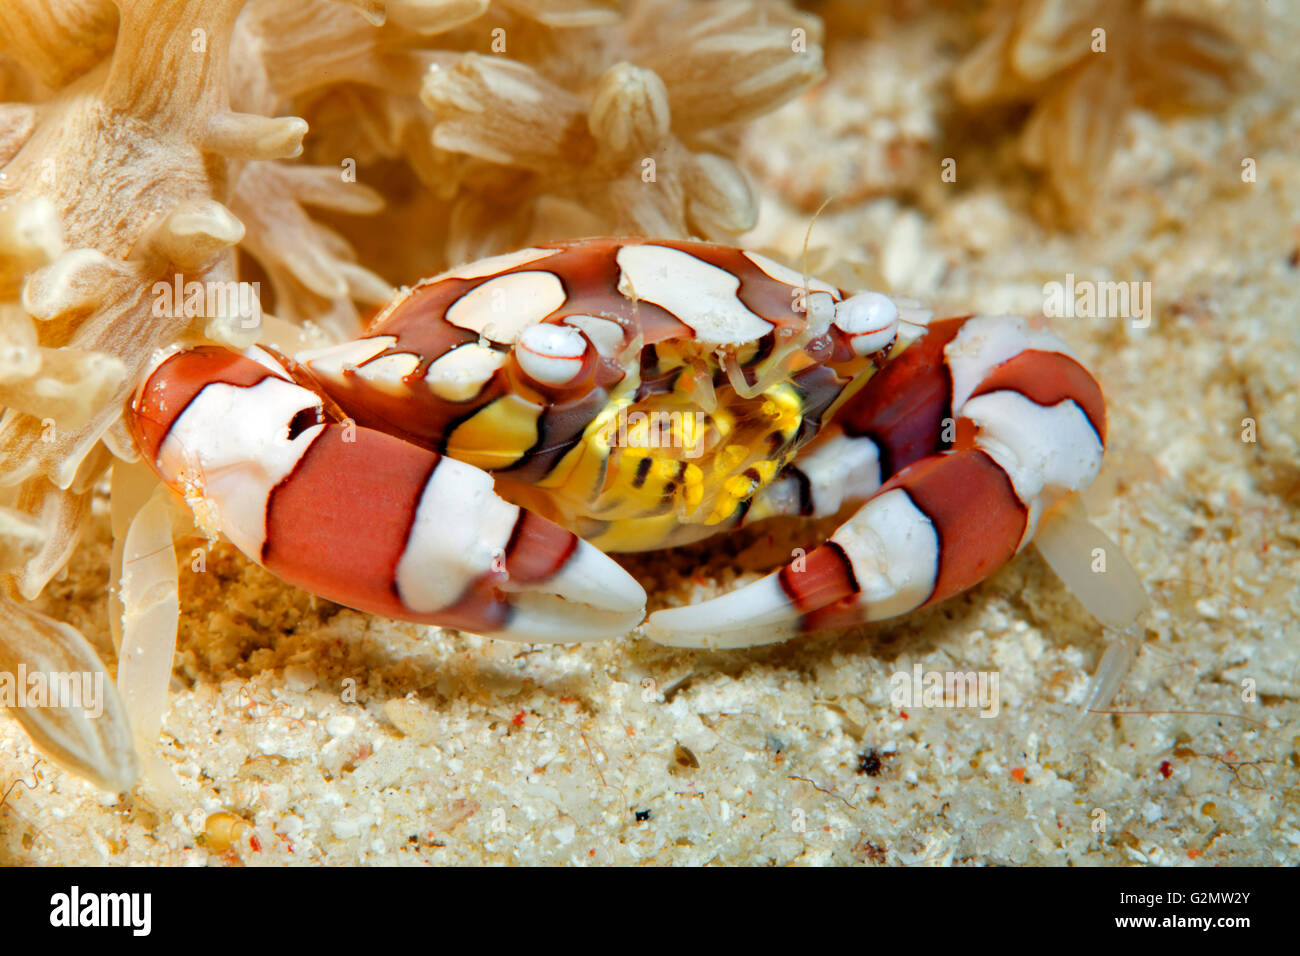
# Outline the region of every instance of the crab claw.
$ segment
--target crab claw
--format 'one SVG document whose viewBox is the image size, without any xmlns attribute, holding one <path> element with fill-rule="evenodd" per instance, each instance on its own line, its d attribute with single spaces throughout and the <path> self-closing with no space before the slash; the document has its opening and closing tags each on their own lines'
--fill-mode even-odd
<svg viewBox="0 0 1300 956">
<path fill-rule="evenodd" d="M 484 471 L 444 456 L 423 490 L 405 553 L 397 566 L 395 581 L 404 604 L 418 613 L 429 613 L 433 622 L 496 638 L 543 643 L 583 642 L 621 636 L 643 620 L 646 596 L 640 584 L 603 552 L 534 512 L 508 503 L 494 493 L 492 479 Z"/>
<path fill-rule="evenodd" d="M 731 649 L 780 642 L 797 635 L 802 614 L 781 587 L 779 575 L 774 574 L 723 596 L 695 605 L 665 609 L 652 613 L 646 621 L 646 634 L 654 641 L 663 645 L 686 648 Z"/>
<path fill-rule="evenodd" d="M 221 531 L 246 555 L 286 581 L 358 610 L 520 641 L 570 643 L 623 635 L 642 620 L 647 595 L 638 583 L 612 559 L 554 523 L 499 497 L 489 473 L 374 429 L 328 420 L 320 396 L 292 381 L 274 357 L 256 349 L 242 355 L 211 347 L 171 355 L 154 370 L 136 399 L 133 426 L 141 452 L 165 481 L 183 493 L 207 528 Z"/>
<path fill-rule="evenodd" d="M 1100 386 L 1054 337 L 1014 317 L 980 316 L 937 323 L 893 365 L 869 382 L 840 414 L 852 433 L 878 441 L 882 475 L 897 469 L 870 499 L 819 548 L 792 561 L 780 571 L 730 595 L 692 607 L 657 612 L 646 623 L 653 639 L 678 646 L 735 647 L 776 642 L 798 633 L 887 619 L 952 596 L 986 578 L 1032 540 L 1043 512 L 1095 479 L 1104 451 L 1105 415 Z M 1135 614 L 1142 605 L 1140 586 L 1119 591 L 1100 582 L 1083 590 L 1086 597 L 1099 606 L 1118 600 Z M 1052 539 L 1048 553 L 1063 555 L 1073 544 Z M 1062 567 L 1078 565 L 1071 554 Z"/>
<path fill-rule="evenodd" d="M 349 606 L 394 618 L 434 624 L 502 639 L 548 643 L 584 642 L 619 636 L 638 624 L 644 615 L 645 591 L 627 572 L 602 552 L 546 519 L 497 496 L 491 475 L 463 462 L 422 449 L 378 431 L 357 427 L 353 442 L 343 440 L 343 426 L 327 425 L 298 464 L 293 482 L 278 489 L 269 502 L 261 563 L 285 580 Z"/>
<path fill-rule="evenodd" d="M 1026 514 L 1003 471 L 982 451 L 970 450 L 925 458 L 896 475 L 820 547 L 791 561 L 783 569 L 728 595 L 692 607 L 656 612 L 646 622 L 654 640 L 674 646 L 728 648 L 779 642 L 800 633 L 890 618 L 965 590 L 1014 555 L 1026 530 Z"/>
</svg>

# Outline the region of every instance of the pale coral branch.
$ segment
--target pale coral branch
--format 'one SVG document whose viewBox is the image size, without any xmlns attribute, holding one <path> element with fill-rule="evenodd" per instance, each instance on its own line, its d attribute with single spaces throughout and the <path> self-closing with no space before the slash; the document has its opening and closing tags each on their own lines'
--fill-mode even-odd
<svg viewBox="0 0 1300 956">
<path fill-rule="evenodd" d="M 121 12 L 120 37 L 113 55 L 111 68 L 102 96 L 106 107 L 137 117 L 148 117 L 152 124 L 198 133 L 211 115 L 226 106 L 226 77 L 229 40 L 234 21 L 246 0 L 115 0 Z"/>
<path fill-rule="evenodd" d="M 89 70 L 113 48 L 119 16 L 111 0 L 6 0 L 0 8 L 0 52 L 13 58 L 51 89 L 58 89 Z"/>
<path fill-rule="evenodd" d="M 91 680 L 95 706 L 19 706 L 8 711 L 19 721 L 38 747 L 53 760 L 108 791 L 128 790 L 137 777 L 137 764 L 129 724 L 112 680 L 92 647 L 76 629 L 40 614 L 0 594 L 0 670 L 9 673 L 40 671 L 50 674 L 87 675 Z"/>
<path fill-rule="evenodd" d="M 30 600 L 38 596 L 48 582 L 66 563 L 75 548 L 90 510 L 90 495 L 56 488 L 44 478 L 34 478 L 25 483 L 18 494 L 17 511 L 32 516 L 46 531 L 46 539 L 40 551 L 30 559 L 16 580 L 18 590 L 24 598 Z"/>
<path fill-rule="evenodd" d="M 37 110 L 33 105 L 22 103 L 0 103 L 0 166 L 6 165 L 30 137 L 35 128 L 37 116 Z"/>
</svg>

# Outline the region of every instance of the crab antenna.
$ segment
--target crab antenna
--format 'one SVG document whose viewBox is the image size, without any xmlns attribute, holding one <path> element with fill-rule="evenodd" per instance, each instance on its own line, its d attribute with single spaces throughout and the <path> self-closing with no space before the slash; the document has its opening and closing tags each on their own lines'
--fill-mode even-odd
<svg viewBox="0 0 1300 956">
<path fill-rule="evenodd" d="M 822 213 L 838 197 L 842 194 L 832 194 L 823 201 L 810 220 L 804 238 L 801 254 L 801 266 L 800 271 L 803 279 L 805 298 L 805 312 L 807 308 L 806 304 L 811 292 L 809 285 L 809 273 L 807 262 L 808 248 L 813 227 Z"/>
</svg>

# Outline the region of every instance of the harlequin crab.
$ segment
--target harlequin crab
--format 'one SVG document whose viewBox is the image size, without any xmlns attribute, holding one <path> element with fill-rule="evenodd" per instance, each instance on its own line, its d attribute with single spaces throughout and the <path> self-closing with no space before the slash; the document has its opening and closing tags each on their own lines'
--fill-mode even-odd
<svg viewBox="0 0 1300 956">
<path fill-rule="evenodd" d="M 645 624 L 651 638 L 679 646 L 737 647 L 899 615 L 969 589 L 1030 542 L 1045 511 L 1093 481 L 1102 461 L 1107 418 L 1099 384 L 1060 340 L 1016 317 L 972 316 L 942 320 L 877 292 L 851 294 L 752 252 L 703 242 L 605 238 L 539 246 L 465 265 L 403 291 L 359 339 L 289 357 L 269 348 L 188 347 L 160 358 L 131 403 L 130 428 L 146 461 L 194 506 L 201 524 L 222 531 L 243 553 L 288 582 L 362 611 L 526 642 L 578 642 L 626 634 L 644 618 L 644 589 L 606 553 L 669 548 L 775 516 L 824 516 L 858 506 L 824 543 L 762 579 L 714 600 L 653 613 Z"/>
</svg>

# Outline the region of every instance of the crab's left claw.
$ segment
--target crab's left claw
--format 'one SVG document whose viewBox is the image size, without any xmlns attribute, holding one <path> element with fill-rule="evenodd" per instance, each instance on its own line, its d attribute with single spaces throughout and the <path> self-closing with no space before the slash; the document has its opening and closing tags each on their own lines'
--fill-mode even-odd
<svg viewBox="0 0 1300 956">
<path fill-rule="evenodd" d="M 778 572 L 727 595 L 696 606 L 659 611 L 650 617 L 647 625 L 653 640 L 676 646 L 725 648 L 774 643 L 799 633 L 894 617 L 968 588 L 1013 556 L 1026 530 L 1026 516 L 1005 473 L 985 453 L 974 449 L 923 459 L 892 478 L 822 546 L 797 557 Z"/>
<path fill-rule="evenodd" d="M 1104 405 L 1098 384 L 1054 337 L 1012 317 L 977 317 L 933 324 L 926 336 L 905 351 L 897 366 L 917 366 L 899 388 L 887 371 L 869 381 L 847 410 L 847 421 L 858 434 L 875 435 L 894 467 L 900 469 L 821 547 L 797 557 L 780 571 L 731 594 L 696 606 L 656 612 L 647 623 L 650 636 L 661 643 L 692 647 L 738 647 L 781 641 L 797 633 L 890 618 L 955 595 L 991 574 L 1031 540 L 1045 508 L 1089 484 L 1100 469 L 1105 431 Z M 900 414 L 915 407 L 927 410 L 925 415 Z M 946 412 L 952 437 L 944 439 Z"/>
<path fill-rule="evenodd" d="M 257 348 L 240 355 L 215 347 L 175 353 L 153 371 L 137 398 L 132 421 L 140 451 L 165 481 L 184 494 L 210 529 L 222 531 L 244 554 L 285 580 L 344 605 L 398 619 L 435 624 L 504 639 L 565 643 L 621 636 L 641 621 L 647 596 L 639 584 L 608 556 L 546 519 L 499 497 L 489 473 L 374 429 L 328 420 L 319 394 L 296 384 L 276 358 Z"/>
</svg>

